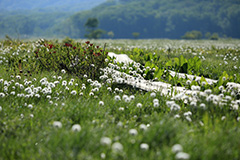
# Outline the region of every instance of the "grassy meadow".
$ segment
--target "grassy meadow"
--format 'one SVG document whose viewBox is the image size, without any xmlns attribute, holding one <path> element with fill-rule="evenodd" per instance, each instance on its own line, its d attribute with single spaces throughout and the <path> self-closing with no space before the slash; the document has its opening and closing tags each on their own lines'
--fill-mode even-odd
<svg viewBox="0 0 240 160">
<path fill-rule="evenodd" d="M 93 40 L 77 40 L 66 39 L 62 40 L 42 40 L 30 41 L 0 40 L 0 160 L 34 159 L 38 160 L 49 159 L 79 159 L 83 160 L 108 159 L 140 159 L 189 159 L 193 160 L 206 159 L 236 160 L 240 158 L 240 86 L 240 40 L 224 40 L 212 41 L 204 40 L 196 41 L 174 40 Z M 150 83 L 155 82 L 160 82 L 172 85 L 168 89 L 172 93 L 166 95 L 159 90 L 151 89 L 147 91 L 134 84 L 125 83 L 129 78 L 125 75 L 130 75 L 137 80 L 146 80 Z M 136 63 L 126 64 L 120 63 L 108 56 L 109 52 L 128 55 Z M 191 79 L 171 75 L 169 71 L 202 77 Z M 184 87 L 188 92 L 177 93 L 172 87 Z M 116 74 L 109 69 L 118 70 L 122 74 Z M 213 83 L 209 83 L 206 78 L 217 80 Z"/>
</svg>

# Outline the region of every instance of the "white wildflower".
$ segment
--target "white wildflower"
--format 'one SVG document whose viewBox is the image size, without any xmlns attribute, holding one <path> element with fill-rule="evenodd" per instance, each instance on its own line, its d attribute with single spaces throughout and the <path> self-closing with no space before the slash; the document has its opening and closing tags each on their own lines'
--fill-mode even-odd
<svg viewBox="0 0 240 160">
<path fill-rule="evenodd" d="M 135 98 L 134 94 L 133 96 L 132 94 L 129 98 L 131 99 L 129 100 L 134 100 Z"/>
<path fill-rule="evenodd" d="M 141 103 L 137 103 L 137 107 L 140 108 L 142 108 L 142 104 Z"/>
<path fill-rule="evenodd" d="M 197 105 L 198 104 L 194 101 L 193 100 L 190 104 L 191 106 L 196 107 Z"/>
<path fill-rule="evenodd" d="M 178 114 L 177 113 L 174 117 L 175 119 L 180 118 L 180 115 Z"/>
<path fill-rule="evenodd" d="M 238 110 L 239 107 L 238 104 L 234 104 L 232 107 L 233 110 Z"/>
<path fill-rule="evenodd" d="M 67 72 L 63 69 L 62 68 L 61 73 L 65 74 Z"/>
<path fill-rule="evenodd" d="M 188 122 L 192 122 L 192 120 L 190 116 L 187 116 L 185 117 Z"/>
<path fill-rule="evenodd" d="M 58 128 L 62 128 L 62 123 L 59 121 L 54 121 L 53 124 L 54 127 Z"/>
<path fill-rule="evenodd" d="M 55 88 L 55 84 L 51 82 L 48 84 L 50 88 Z"/>
<path fill-rule="evenodd" d="M 123 124 L 120 120 L 117 124 L 117 127 L 122 127 L 123 125 Z"/>
<path fill-rule="evenodd" d="M 72 131 L 77 132 L 81 131 L 81 126 L 78 124 L 74 124 L 71 129 Z"/>
<path fill-rule="evenodd" d="M 117 78 L 116 81 L 117 83 L 122 84 L 124 81 L 124 79 L 122 78 Z"/>
<path fill-rule="evenodd" d="M 92 83 L 93 82 L 92 79 L 88 79 L 87 81 L 88 83 Z"/>
<path fill-rule="evenodd" d="M 182 108 L 177 104 L 173 104 L 170 108 L 171 111 L 178 111 Z"/>
<path fill-rule="evenodd" d="M 147 129 L 147 126 L 144 124 L 140 124 L 139 128 L 144 131 L 148 130 Z"/>
<path fill-rule="evenodd" d="M 227 96 L 224 98 L 228 101 L 229 101 L 233 98 L 231 96 Z"/>
<path fill-rule="evenodd" d="M 175 159 L 180 160 L 188 160 L 190 157 L 190 155 L 184 152 L 178 152 L 175 157 Z"/>
<path fill-rule="evenodd" d="M 153 102 L 154 103 L 159 103 L 159 100 L 158 99 L 154 99 Z"/>
<path fill-rule="evenodd" d="M 208 94 L 211 94 L 212 92 L 212 90 L 210 89 L 206 89 L 204 92 Z"/>
<path fill-rule="evenodd" d="M 112 140 L 108 137 L 102 137 L 100 141 L 101 145 L 108 146 L 110 146 L 112 142 Z"/>
<path fill-rule="evenodd" d="M 186 85 L 190 85 L 191 83 L 190 79 L 189 81 L 188 79 L 186 82 Z"/>
<path fill-rule="evenodd" d="M 9 94 L 14 95 L 15 95 L 15 91 L 13 91 Z"/>
<path fill-rule="evenodd" d="M 149 95 L 154 98 L 155 96 L 156 98 L 156 93 L 154 92 L 153 92 Z"/>
<path fill-rule="evenodd" d="M 96 88 L 92 89 L 92 92 L 98 92 L 99 90 L 99 88 Z"/>
<path fill-rule="evenodd" d="M 206 109 L 206 105 L 203 103 L 201 103 L 199 107 L 204 110 Z"/>
<path fill-rule="evenodd" d="M 115 92 L 119 92 L 119 88 L 115 88 Z"/>
<path fill-rule="evenodd" d="M 224 116 L 222 116 L 221 119 L 223 121 L 227 118 Z"/>
<path fill-rule="evenodd" d="M 32 109 L 33 107 L 32 103 L 31 105 L 30 103 L 28 106 L 29 109 Z"/>
<path fill-rule="evenodd" d="M 159 103 L 157 102 L 158 103 L 154 103 L 153 106 L 156 107 L 154 108 L 159 107 Z"/>
<path fill-rule="evenodd" d="M 23 120 L 24 117 L 24 114 L 20 114 L 20 116 Z"/>
<path fill-rule="evenodd" d="M 101 153 L 101 156 L 100 154 L 101 159 L 105 159 L 106 158 L 106 154 L 105 153 Z"/>
<path fill-rule="evenodd" d="M 20 85 L 20 89 L 24 89 L 24 85 L 20 84 L 19 87 Z"/>
<path fill-rule="evenodd" d="M 125 108 L 121 107 L 120 106 L 119 111 L 124 111 L 124 109 Z"/>
<path fill-rule="evenodd" d="M 113 90 L 111 89 L 113 88 L 109 87 L 106 89 L 110 92 Z"/>
<path fill-rule="evenodd" d="M 120 101 L 121 99 L 119 95 L 116 95 L 114 99 L 117 101 Z"/>
<path fill-rule="evenodd" d="M 176 103 L 173 101 L 166 101 L 166 104 L 169 108 L 174 104 Z"/>
<path fill-rule="evenodd" d="M 17 79 L 21 79 L 21 76 L 17 75 L 16 77 Z"/>
<path fill-rule="evenodd" d="M 62 82 L 62 86 L 66 86 L 67 85 L 67 81 L 65 80 L 63 81 Z"/>
<path fill-rule="evenodd" d="M 123 145 L 121 143 L 117 142 L 115 142 L 112 146 L 112 151 L 115 152 L 122 152 L 123 150 Z"/>
<path fill-rule="evenodd" d="M 127 103 L 128 103 L 132 100 L 128 97 L 123 100 Z"/>
<path fill-rule="evenodd" d="M 221 91 L 225 88 L 223 86 L 219 86 L 219 90 Z"/>
<path fill-rule="evenodd" d="M 143 143 L 140 145 L 140 149 L 145 150 L 143 151 L 147 151 L 149 149 L 149 145 L 147 143 Z"/>
<path fill-rule="evenodd" d="M 129 134 L 134 136 L 138 134 L 138 131 L 135 129 L 130 129 L 129 132 Z"/>
<path fill-rule="evenodd" d="M 192 114 L 192 112 L 190 111 L 186 112 L 184 114 L 185 118 L 187 116 L 191 116 Z"/>
<path fill-rule="evenodd" d="M 71 95 L 76 95 L 77 93 L 77 91 L 73 90 L 72 92 L 71 90 Z"/>
<path fill-rule="evenodd" d="M 129 97 L 127 95 L 123 95 L 122 98 L 124 100 L 125 100 Z"/>
<path fill-rule="evenodd" d="M 172 152 L 175 153 L 181 152 L 183 149 L 183 147 L 179 144 L 175 144 L 172 148 Z"/>
<path fill-rule="evenodd" d="M 237 117 L 237 121 L 239 122 L 240 121 L 240 117 Z"/>
<path fill-rule="evenodd" d="M 40 98 L 40 95 L 39 94 L 35 94 L 35 97 Z"/>
<path fill-rule="evenodd" d="M 102 101 L 100 101 L 99 104 L 100 106 L 104 106 L 104 102 Z"/>
</svg>

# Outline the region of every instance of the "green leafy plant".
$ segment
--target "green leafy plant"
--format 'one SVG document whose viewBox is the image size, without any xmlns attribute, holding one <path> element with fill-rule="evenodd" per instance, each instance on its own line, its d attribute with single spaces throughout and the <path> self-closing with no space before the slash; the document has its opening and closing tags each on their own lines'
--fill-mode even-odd
<svg viewBox="0 0 240 160">
<path fill-rule="evenodd" d="M 197 57 L 196 56 L 187 60 L 182 54 L 179 58 L 175 58 L 172 60 L 168 61 L 165 65 L 168 69 L 170 67 L 181 73 L 196 74 L 198 75 L 200 73 L 201 65 L 201 60 Z"/>
<path fill-rule="evenodd" d="M 224 85 L 222 86 L 226 86 L 227 82 L 230 82 L 233 78 L 233 77 L 228 75 L 226 71 L 225 70 L 219 79 L 217 85 L 218 87 Z"/>
</svg>

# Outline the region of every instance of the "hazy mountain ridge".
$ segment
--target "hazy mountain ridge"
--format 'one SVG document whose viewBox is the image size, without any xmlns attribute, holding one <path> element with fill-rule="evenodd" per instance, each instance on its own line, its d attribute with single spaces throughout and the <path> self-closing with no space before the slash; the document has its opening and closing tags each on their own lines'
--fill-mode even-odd
<svg viewBox="0 0 240 160">
<path fill-rule="evenodd" d="M 1 10 L 10 11 L 30 10 L 47 11 L 59 11 L 74 12 L 83 10 L 87 10 L 92 8 L 106 1 L 107 0 L 38 0 L 40 1 L 32 0 L 0 0 L 0 8 Z"/>
<path fill-rule="evenodd" d="M 64 29 L 60 26 L 62 22 L 77 11 L 88 10 L 104 2 L 106 0 L 43 0 L 39 1 L 33 0 L 0 0 L 0 37 L 2 38 L 7 35 L 17 38 L 17 37 L 21 38 L 36 37 L 44 36 L 50 37 L 62 35 L 64 34 Z M 59 26 L 61 30 L 55 29 L 55 26 Z"/>
</svg>

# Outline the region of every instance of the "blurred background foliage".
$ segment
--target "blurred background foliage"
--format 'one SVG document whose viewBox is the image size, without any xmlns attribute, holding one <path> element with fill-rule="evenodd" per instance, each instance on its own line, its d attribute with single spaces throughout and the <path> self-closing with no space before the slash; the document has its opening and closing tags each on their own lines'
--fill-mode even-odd
<svg viewBox="0 0 240 160">
<path fill-rule="evenodd" d="M 67 36 L 71 38 L 83 38 L 90 34 L 85 25 L 89 18 L 96 18 L 99 22 L 97 30 L 101 30 L 101 34 L 98 34 L 95 38 L 162 38 L 178 39 L 180 38 L 189 39 L 199 39 L 203 38 L 217 40 L 219 37 L 224 38 L 229 37 L 236 38 L 240 38 L 240 0 L 180 0 L 182 1 L 174 0 L 104 0 L 100 1 L 96 0 L 91 0 L 87 2 L 83 1 L 80 2 L 75 0 L 67 1 L 49 1 L 45 0 L 37 3 L 31 3 L 25 0 L 20 2 L 0 0 L 0 35 L 2 39 L 6 35 L 18 38 L 29 38 L 41 36 L 47 38 L 59 38 Z M 135 36 L 137 32 L 139 36 Z M 18 3 L 22 4 L 17 6 Z"/>
</svg>

